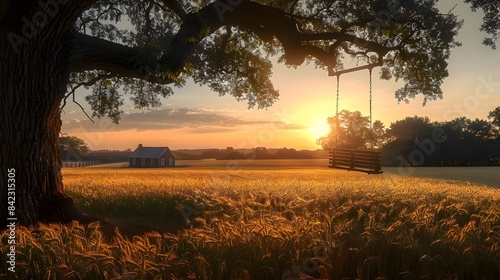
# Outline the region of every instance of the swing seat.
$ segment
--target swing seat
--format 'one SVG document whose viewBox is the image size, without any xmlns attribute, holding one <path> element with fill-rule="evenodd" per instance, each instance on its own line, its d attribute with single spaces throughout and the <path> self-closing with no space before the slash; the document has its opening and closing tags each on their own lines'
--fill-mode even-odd
<svg viewBox="0 0 500 280">
<path fill-rule="evenodd" d="M 381 156 L 380 152 L 376 150 L 364 149 L 354 149 L 334 148 L 330 150 L 329 159 L 329 167 L 331 168 L 342 169 L 346 170 L 353 171 L 365 172 L 369 174 L 382 174 L 383 172 L 381 169 Z"/>
</svg>

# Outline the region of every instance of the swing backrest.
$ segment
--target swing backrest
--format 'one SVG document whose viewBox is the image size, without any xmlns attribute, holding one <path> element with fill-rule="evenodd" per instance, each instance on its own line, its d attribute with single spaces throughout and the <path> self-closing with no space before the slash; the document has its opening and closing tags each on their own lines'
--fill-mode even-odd
<svg viewBox="0 0 500 280">
<path fill-rule="evenodd" d="M 330 150 L 329 163 L 329 167 L 333 168 L 364 172 L 371 174 L 380 174 L 384 172 L 381 169 L 381 157 L 380 152 L 376 150 L 356 149 L 351 149 L 335 148 Z"/>
</svg>

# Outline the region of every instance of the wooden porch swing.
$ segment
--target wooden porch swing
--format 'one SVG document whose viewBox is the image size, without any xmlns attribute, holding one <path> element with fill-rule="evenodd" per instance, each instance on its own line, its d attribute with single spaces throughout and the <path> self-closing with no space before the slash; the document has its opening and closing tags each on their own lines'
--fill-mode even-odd
<svg viewBox="0 0 500 280">
<path fill-rule="evenodd" d="M 378 62 L 345 70 L 335 71 L 331 68 L 329 68 L 329 76 L 337 76 L 337 82 L 336 109 L 337 126 L 336 141 L 335 148 L 332 148 L 329 153 L 329 167 L 332 168 L 364 172 L 370 174 L 382 174 L 381 165 L 381 155 L 380 151 L 373 149 L 373 142 L 372 140 L 370 149 L 354 149 L 338 148 L 337 145 L 338 141 L 339 121 L 338 117 L 339 111 L 340 75 L 356 71 L 368 69 L 369 71 L 369 103 L 370 113 L 369 117 L 370 125 L 370 131 L 373 131 L 372 122 L 372 68 L 383 65 L 383 59 L 379 56 Z"/>
</svg>

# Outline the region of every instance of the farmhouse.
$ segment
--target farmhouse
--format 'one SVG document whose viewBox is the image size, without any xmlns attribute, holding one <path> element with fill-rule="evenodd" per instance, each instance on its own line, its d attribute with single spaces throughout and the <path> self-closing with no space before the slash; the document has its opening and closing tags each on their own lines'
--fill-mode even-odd
<svg viewBox="0 0 500 280">
<path fill-rule="evenodd" d="M 129 157 L 129 167 L 139 167 L 143 168 L 162 167 L 175 167 L 175 156 L 168 147 L 145 147 L 140 143 L 137 148 Z"/>
</svg>

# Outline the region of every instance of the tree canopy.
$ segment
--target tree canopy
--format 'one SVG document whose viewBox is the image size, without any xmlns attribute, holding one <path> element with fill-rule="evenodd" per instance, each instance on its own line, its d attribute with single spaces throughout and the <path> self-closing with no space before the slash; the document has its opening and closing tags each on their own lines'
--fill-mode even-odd
<svg viewBox="0 0 500 280">
<path fill-rule="evenodd" d="M 85 141 L 79 138 L 72 136 L 68 136 L 66 135 L 59 138 L 59 147 L 60 151 L 61 159 L 65 161 L 82 161 L 83 158 L 90 150 L 88 146 Z"/>
<path fill-rule="evenodd" d="M 496 129 L 499 133 L 500 135 L 500 107 L 497 107 L 497 108 L 489 113 L 488 118 L 491 119 L 491 123 Z"/>
<path fill-rule="evenodd" d="M 407 101 L 419 94 L 425 95 L 425 101 L 442 97 L 441 84 L 448 75 L 447 62 L 452 48 L 461 45 L 454 39 L 462 23 L 451 13 L 443 14 L 436 7 L 437 1 L 354 1 L 311 0 L 301 1 L 237 1 L 221 0 L 210 3 L 202 1 L 146 0 L 140 1 L 120 0 L 86 1 L 91 6 L 76 18 L 75 49 L 72 59 L 72 71 L 69 96 L 80 86 L 90 87 L 93 93 L 86 97 L 96 117 L 107 116 L 119 121 L 124 98 L 120 94 L 120 88 L 126 92 L 137 107 L 156 107 L 161 104 L 159 97 L 173 94 L 173 86 L 182 86 L 188 78 L 200 85 L 205 85 L 221 95 L 230 94 L 240 101 L 246 101 L 250 107 L 264 108 L 273 104 L 279 96 L 270 79 L 272 72 L 271 56 L 280 56 L 279 60 L 293 66 L 300 65 L 305 61 L 314 63 L 319 67 L 341 68 L 345 59 L 351 58 L 368 63 L 383 60 L 380 78 L 402 80 L 406 84 L 394 94 L 399 101 Z M 129 20 L 130 25 L 117 23 Z"/>
<path fill-rule="evenodd" d="M 487 37 L 483 40 L 483 44 L 489 46 L 493 49 L 496 49 L 496 43 L 500 36 L 500 9 L 498 0 L 465 0 L 465 2 L 471 4 L 472 11 L 482 10 L 484 14 L 483 21 L 480 30 L 491 36 Z"/>
</svg>

